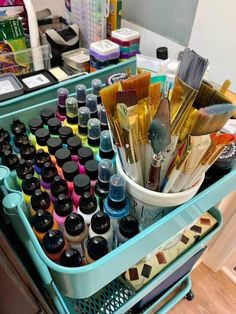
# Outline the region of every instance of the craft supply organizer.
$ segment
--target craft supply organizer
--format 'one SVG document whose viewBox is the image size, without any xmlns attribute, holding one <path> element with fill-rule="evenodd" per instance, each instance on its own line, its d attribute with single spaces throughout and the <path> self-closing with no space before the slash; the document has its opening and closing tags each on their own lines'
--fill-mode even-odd
<svg viewBox="0 0 236 314">
<path fill-rule="evenodd" d="M 0 165 L 0 193 L 4 209 L 19 238 L 23 242 L 39 273 L 43 284 L 48 291 L 59 313 L 126 313 L 155 288 L 161 285 L 175 274 L 191 259 L 203 249 L 218 230 L 222 223 L 222 217 L 220 211 L 214 207 L 218 203 L 228 194 L 233 191 L 236 185 L 236 170 L 232 171 L 217 182 L 184 204 L 178 207 L 146 229 L 102 258 L 92 264 L 75 269 L 60 266 L 47 258 L 32 230 L 21 192 L 16 191 L 15 178 L 8 168 Z M 197 242 L 193 246 L 155 277 L 139 291 L 135 292 L 127 282 L 118 278 L 121 274 L 155 249 L 163 244 L 190 225 L 206 211 L 216 218 L 217 224 L 214 229 Z M 8 130 L 13 118 L 18 117 L 25 123 L 31 118 L 38 115 L 43 108 L 56 108 L 56 90 L 60 87 L 68 88 L 70 93 L 74 92 L 75 85 L 81 83 L 89 87 L 92 79 L 99 78 L 104 82 L 109 75 L 116 72 L 121 72 L 129 66 L 133 71 L 136 63 L 132 60 L 79 78 L 73 79 L 21 97 L 0 104 L 0 126 Z M 192 289 L 188 271 L 184 275 L 171 285 L 165 293 L 142 313 L 149 313 L 161 303 L 169 294 L 178 288 L 178 293 L 163 306 L 159 309 L 158 313 L 165 313 L 184 297 Z"/>
</svg>

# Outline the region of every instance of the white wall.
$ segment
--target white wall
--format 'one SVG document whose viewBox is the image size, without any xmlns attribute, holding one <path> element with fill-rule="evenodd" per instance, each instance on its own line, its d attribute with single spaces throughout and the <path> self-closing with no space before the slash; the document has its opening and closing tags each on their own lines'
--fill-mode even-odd
<svg viewBox="0 0 236 314">
<path fill-rule="evenodd" d="M 49 8 L 51 11 L 53 15 L 65 16 L 64 5 L 65 1 L 63 0 L 32 0 L 32 2 L 36 11 L 43 10 L 41 9 Z"/>
<path fill-rule="evenodd" d="M 235 37 L 236 33 L 236 0 L 200 0 L 199 3 L 196 15 L 190 40 L 189 46 L 204 56 L 209 58 L 210 62 L 210 78 L 221 85 L 226 78 L 231 80 L 232 84 L 231 90 L 236 91 L 236 41 Z"/>
</svg>

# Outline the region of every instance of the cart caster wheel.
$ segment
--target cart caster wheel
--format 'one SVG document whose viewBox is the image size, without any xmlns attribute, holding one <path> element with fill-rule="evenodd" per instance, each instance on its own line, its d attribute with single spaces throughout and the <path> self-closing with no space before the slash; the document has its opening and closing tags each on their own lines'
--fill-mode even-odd
<svg viewBox="0 0 236 314">
<path fill-rule="evenodd" d="M 186 294 L 185 298 L 189 301 L 192 301 L 194 298 L 194 294 L 192 290 L 191 290 Z"/>
</svg>

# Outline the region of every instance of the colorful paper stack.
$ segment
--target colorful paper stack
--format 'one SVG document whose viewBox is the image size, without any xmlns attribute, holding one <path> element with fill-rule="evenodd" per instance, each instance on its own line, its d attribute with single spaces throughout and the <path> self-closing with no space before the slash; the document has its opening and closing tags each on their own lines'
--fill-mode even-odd
<svg viewBox="0 0 236 314">
<path fill-rule="evenodd" d="M 128 28 L 123 28 L 113 31 L 112 30 L 111 40 L 115 43 L 119 44 L 121 53 L 120 55 L 120 59 L 128 59 L 134 56 L 139 53 L 140 36 L 139 32 L 132 30 Z"/>
<path fill-rule="evenodd" d="M 119 45 L 109 40 L 102 40 L 97 42 L 91 43 L 90 48 L 90 72 L 93 72 L 99 69 L 101 69 L 112 64 L 117 64 L 119 61 L 120 53 L 120 49 Z"/>
</svg>

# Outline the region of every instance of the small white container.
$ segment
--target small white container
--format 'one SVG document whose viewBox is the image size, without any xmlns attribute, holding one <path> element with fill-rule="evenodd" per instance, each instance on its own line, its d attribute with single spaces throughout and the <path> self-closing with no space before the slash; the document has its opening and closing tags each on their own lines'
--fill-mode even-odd
<svg viewBox="0 0 236 314">
<path fill-rule="evenodd" d="M 124 42 L 128 42 L 139 39 L 140 37 L 140 33 L 134 30 L 127 28 L 121 28 L 123 29 L 118 29 L 114 31 L 112 31 L 112 33 L 111 37 L 119 40 Z"/>
<path fill-rule="evenodd" d="M 89 195 L 91 194 L 87 192 L 80 198 L 79 205 L 79 206 L 77 210 L 77 213 L 83 217 L 86 224 L 89 225 L 90 225 L 91 219 L 94 214 L 100 210 L 99 206 L 98 206 L 96 197 L 93 194 Z"/>
</svg>

